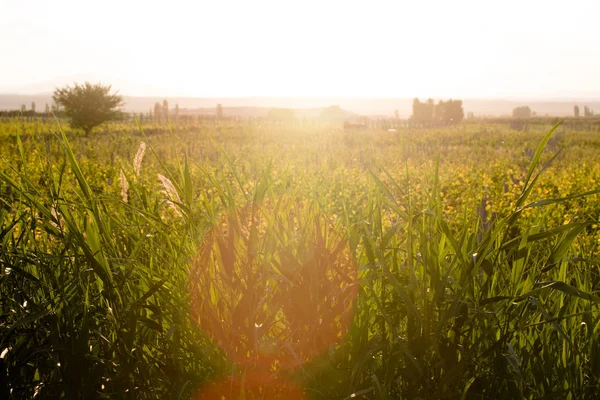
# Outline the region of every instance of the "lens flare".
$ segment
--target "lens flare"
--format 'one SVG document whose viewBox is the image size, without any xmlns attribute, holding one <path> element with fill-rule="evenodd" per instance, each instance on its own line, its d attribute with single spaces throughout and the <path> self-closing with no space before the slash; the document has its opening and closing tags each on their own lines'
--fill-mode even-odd
<svg viewBox="0 0 600 400">
<path fill-rule="evenodd" d="M 191 269 L 190 284 L 193 318 L 231 358 L 235 362 L 246 365 L 260 365 L 291 369 L 307 362 L 344 337 L 348 328 L 357 291 L 357 269 L 343 235 L 334 226 L 333 222 L 324 214 L 307 208 L 304 204 L 294 202 L 250 206 L 225 214 L 209 233 Z"/>
</svg>

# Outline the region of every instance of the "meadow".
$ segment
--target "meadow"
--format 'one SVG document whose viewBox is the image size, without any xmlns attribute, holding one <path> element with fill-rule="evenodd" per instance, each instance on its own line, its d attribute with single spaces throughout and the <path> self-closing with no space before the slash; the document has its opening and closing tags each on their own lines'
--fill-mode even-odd
<svg viewBox="0 0 600 400">
<path fill-rule="evenodd" d="M 134 121 L 112 123 L 88 136 L 72 131 L 64 121 L 3 117 L 0 130 L 0 398 L 137 399 L 396 399 L 596 399 L 600 391 L 599 257 L 600 253 L 600 134 L 563 125 L 534 125 L 526 132 L 510 130 L 506 124 L 484 122 L 424 129 L 409 128 L 345 131 L 334 126 L 227 121 Z"/>
</svg>

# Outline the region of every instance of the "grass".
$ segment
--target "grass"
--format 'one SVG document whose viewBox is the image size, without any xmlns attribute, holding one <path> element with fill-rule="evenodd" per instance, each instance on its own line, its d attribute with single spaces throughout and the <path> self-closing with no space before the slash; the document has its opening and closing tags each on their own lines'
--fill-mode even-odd
<svg viewBox="0 0 600 400">
<path fill-rule="evenodd" d="M 115 124 L 95 137 L 83 137 L 56 125 L 8 120 L 0 129 L 3 192 L 0 215 L 0 398 L 213 398 L 217 393 L 232 398 L 420 398 L 424 399 L 541 398 L 596 398 L 600 376 L 598 242 L 598 138 L 555 125 L 551 130 L 515 134 L 499 126 L 460 126 L 439 130 L 343 133 L 324 127 L 271 127 L 240 123 L 212 126 L 176 123 L 171 126 Z"/>
</svg>

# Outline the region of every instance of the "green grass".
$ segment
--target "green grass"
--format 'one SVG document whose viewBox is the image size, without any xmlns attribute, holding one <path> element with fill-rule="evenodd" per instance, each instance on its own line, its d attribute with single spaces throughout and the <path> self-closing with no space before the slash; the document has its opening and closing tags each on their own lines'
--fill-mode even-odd
<svg viewBox="0 0 600 400">
<path fill-rule="evenodd" d="M 209 398 L 215 391 L 231 398 L 290 398 L 301 393 L 304 398 L 434 399 L 537 398 L 596 398 L 600 373 L 598 298 L 598 189 L 600 140 L 593 135 L 555 128 L 518 134 L 497 126 L 464 126 L 433 130 L 367 131 L 348 134 L 324 127 L 273 127 L 242 124 L 114 125 L 96 136 L 83 137 L 57 125 L 10 120 L 0 125 L 2 199 L 0 205 L 0 398 Z M 148 143 L 143 160 L 133 163 L 141 141 Z"/>
</svg>

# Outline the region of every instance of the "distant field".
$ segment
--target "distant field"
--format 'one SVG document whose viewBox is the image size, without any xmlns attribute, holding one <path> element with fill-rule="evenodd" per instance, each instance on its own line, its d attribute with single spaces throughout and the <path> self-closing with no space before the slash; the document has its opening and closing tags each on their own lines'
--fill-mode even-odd
<svg viewBox="0 0 600 400">
<path fill-rule="evenodd" d="M 552 125 L 532 124 L 527 131 L 508 130 L 508 124 L 473 123 L 437 128 L 368 129 L 346 132 L 336 127 L 309 127 L 223 121 L 115 123 L 86 138 L 55 121 L 12 119 L 0 120 L 0 398 L 11 392 L 18 398 L 137 398 L 206 398 L 220 388 L 274 398 L 431 398 L 596 398 L 600 376 L 599 258 L 600 254 L 600 133 L 583 125 L 564 124 L 547 137 Z"/>
</svg>

